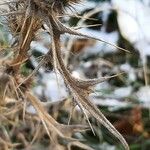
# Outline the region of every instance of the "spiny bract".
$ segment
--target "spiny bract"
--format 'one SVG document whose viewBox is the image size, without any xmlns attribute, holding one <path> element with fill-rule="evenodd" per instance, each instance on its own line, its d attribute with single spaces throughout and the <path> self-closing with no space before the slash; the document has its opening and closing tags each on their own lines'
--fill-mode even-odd
<svg viewBox="0 0 150 150">
<path fill-rule="evenodd" d="M 42 10 L 47 12 L 48 13 L 52 13 L 54 12 L 58 14 L 63 14 L 66 7 L 71 7 L 71 4 L 76 3 L 77 3 L 81 0 L 33 0 L 33 2 L 39 9 L 43 9 Z"/>
</svg>

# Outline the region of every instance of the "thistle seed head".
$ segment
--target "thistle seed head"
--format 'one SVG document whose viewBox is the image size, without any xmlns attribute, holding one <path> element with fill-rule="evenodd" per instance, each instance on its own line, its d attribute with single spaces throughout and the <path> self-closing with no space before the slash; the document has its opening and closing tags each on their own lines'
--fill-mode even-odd
<svg viewBox="0 0 150 150">
<path fill-rule="evenodd" d="M 37 8 L 47 13 L 63 14 L 65 10 L 66 7 L 70 7 L 71 5 L 72 4 L 80 2 L 80 0 L 33 0 L 33 2 Z"/>
</svg>

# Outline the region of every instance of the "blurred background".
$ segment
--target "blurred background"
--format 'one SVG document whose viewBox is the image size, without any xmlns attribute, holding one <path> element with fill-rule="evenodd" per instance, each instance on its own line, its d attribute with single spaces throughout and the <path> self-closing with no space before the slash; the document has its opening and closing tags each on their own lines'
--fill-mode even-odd
<svg viewBox="0 0 150 150">
<path fill-rule="evenodd" d="M 94 89 L 94 93 L 90 95 L 91 101 L 93 101 L 117 129 L 126 139 L 130 146 L 131 150 L 150 150 L 150 67 L 150 0 L 85 0 L 70 9 L 65 10 L 67 13 L 64 17 L 60 16 L 60 20 L 68 26 L 88 35 L 99 38 L 128 50 L 127 52 L 119 50 L 105 43 L 89 39 L 66 35 L 62 37 L 62 48 L 65 64 L 72 73 L 73 76 L 77 78 L 87 79 L 98 78 L 105 76 L 109 76 L 123 72 L 123 74 L 97 85 Z M 67 100 L 70 96 L 64 83 L 60 75 L 57 82 L 55 73 L 50 62 L 43 67 L 38 71 L 33 88 L 34 93 L 44 102 L 50 101 L 53 102 L 58 102 L 65 99 L 65 103 L 62 104 L 50 109 L 50 112 L 59 122 L 68 124 L 70 109 L 70 104 Z M 73 135 L 77 138 L 82 139 L 84 143 L 88 144 L 96 150 L 114 150 L 118 149 L 115 145 L 118 143 L 109 132 L 98 124 L 94 119 L 89 118 L 97 135 L 93 135 L 92 130 L 82 134 Z M 34 41 L 32 42 L 30 51 L 32 55 L 29 61 L 21 67 L 24 75 L 28 75 L 38 64 L 38 58 L 40 57 L 48 51 L 51 40 L 49 34 L 42 30 L 41 30 Z M 11 35 L 7 32 L 7 28 L 0 23 L 0 44 L 2 49 L 10 43 Z M 71 123 L 83 122 L 83 115 L 77 107 L 71 118 Z M 34 111 L 32 107 L 27 111 Z M 1 57 L 3 57 L 3 53 L 1 52 Z M 58 112 L 56 115 L 56 109 Z M 74 149 L 78 149 L 75 146 Z"/>
</svg>

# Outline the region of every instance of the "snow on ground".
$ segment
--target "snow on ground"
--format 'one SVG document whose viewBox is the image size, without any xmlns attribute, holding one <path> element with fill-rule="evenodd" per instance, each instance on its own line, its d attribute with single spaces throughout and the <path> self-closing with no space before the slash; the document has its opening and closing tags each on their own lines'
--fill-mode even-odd
<svg viewBox="0 0 150 150">
<path fill-rule="evenodd" d="M 150 5 L 149 7 L 150 1 L 148 0 L 141 1 L 139 0 L 124 0 L 126 1 L 120 0 L 112 0 L 113 7 L 116 8 L 118 15 L 118 22 L 120 30 L 122 34 L 127 40 L 133 44 L 135 48 L 139 51 L 142 61 L 143 64 L 145 64 L 147 60 L 146 57 L 149 56 L 150 56 Z M 145 86 L 147 87 L 141 87 L 137 94 L 139 101 L 143 102 L 142 103 L 146 104 L 150 102 L 150 91 L 149 87 Z M 134 76 L 132 77 L 131 75 L 131 78 L 134 78 Z"/>
<path fill-rule="evenodd" d="M 147 5 L 148 1 L 145 1 L 145 3 L 139 0 L 124 0 L 126 1 L 120 0 L 112 0 L 113 7 L 116 8 L 116 9 L 118 13 L 118 21 L 119 27 L 123 36 L 130 42 L 138 49 L 141 55 L 142 61 L 145 62 L 145 59 L 147 55 L 150 55 L 150 15 L 150 7 Z"/>
<path fill-rule="evenodd" d="M 124 107 L 127 107 L 133 104 L 126 102 L 116 100 L 118 99 L 107 98 L 105 99 L 97 98 L 93 97 L 95 98 L 92 97 L 92 101 L 97 105 L 101 106 L 105 106 L 113 108 L 114 109 L 112 110 L 117 109 Z"/>
<path fill-rule="evenodd" d="M 107 33 L 104 31 L 95 31 L 85 28 L 83 29 L 81 29 L 80 32 L 83 33 L 87 35 L 89 35 L 96 38 L 101 39 L 110 43 L 115 44 L 117 43 L 119 37 L 118 32 L 115 32 Z M 93 44 L 95 45 L 87 48 L 87 46 L 85 50 L 85 55 L 97 54 L 101 52 L 106 53 L 116 52 L 116 48 L 105 43 L 97 41 L 96 44 Z"/>
<path fill-rule="evenodd" d="M 130 85 L 129 87 L 125 87 L 119 88 L 114 90 L 114 96 L 117 98 L 124 98 L 130 96 L 130 95 L 132 91 L 132 87 Z"/>
<path fill-rule="evenodd" d="M 124 65 L 123 63 L 120 67 L 121 70 L 127 73 L 129 81 L 134 81 L 138 78 L 136 78 L 136 74 L 134 68 L 132 68 L 130 64 L 126 63 Z"/>
<path fill-rule="evenodd" d="M 57 78 L 55 73 L 43 73 L 42 76 L 41 84 L 35 87 L 34 89 L 35 95 L 36 93 L 39 97 L 40 96 L 44 94 L 44 96 L 48 99 L 52 100 L 53 101 L 61 100 L 63 98 L 67 97 L 67 93 L 66 88 L 62 79 L 60 75 L 57 75 Z M 58 77 L 58 82 L 57 80 Z"/>
<path fill-rule="evenodd" d="M 146 107 L 150 107 L 150 86 L 144 86 L 146 87 L 141 87 L 137 93 L 136 92 L 137 97 L 141 103 L 142 102 Z"/>
</svg>

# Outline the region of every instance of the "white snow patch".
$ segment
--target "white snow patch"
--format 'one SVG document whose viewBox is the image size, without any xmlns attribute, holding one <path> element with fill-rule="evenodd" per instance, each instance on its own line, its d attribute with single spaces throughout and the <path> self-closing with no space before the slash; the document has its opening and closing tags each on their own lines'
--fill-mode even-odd
<svg viewBox="0 0 150 150">
<path fill-rule="evenodd" d="M 114 96 L 117 98 L 122 98 L 127 97 L 131 94 L 132 90 L 132 88 L 130 85 L 129 87 L 125 87 L 119 88 L 114 90 Z"/>
<path fill-rule="evenodd" d="M 94 103 L 94 104 L 102 106 L 114 107 L 117 108 L 126 107 L 130 105 L 129 103 L 117 100 L 118 99 L 106 98 L 106 99 L 92 98 L 92 100 Z"/>
<path fill-rule="evenodd" d="M 124 65 L 123 63 L 120 67 L 121 70 L 126 72 L 127 74 L 128 72 L 128 77 L 130 81 L 135 81 L 136 79 L 136 74 L 134 70 L 135 69 L 131 67 L 130 64 L 126 63 Z"/>
<path fill-rule="evenodd" d="M 37 114 L 37 112 L 35 108 L 31 105 L 29 107 L 28 106 L 26 110 L 28 113 Z"/>
<path fill-rule="evenodd" d="M 150 15 L 150 6 L 146 5 L 148 2 L 149 1 L 143 3 L 143 1 L 137 0 L 112 0 L 113 7 L 117 9 L 118 15 L 118 22 L 122 35 L 133 44 L 135 45 L 135 49 L 136 48 L 139 50 L 141 57 L 143 63 L 145 63 L 147 54 L 148 55 L 150 55 Z"/>
<path fill-rule="evenodd" d="M 100 149 L 105 150 L 116 150 L 116 147 L 108 144 L 109 143 L 102 143 L 104 144 L 100 144 L 99 147 Z"/>
<path fill-rule="evenodd" d="M 43 94 L 49 99 L 53 101 L 62 99 L 63 98 L 67 97 L 67 93 L 66 88 L 62 79 L 60 75 L 57 75 L 58 79 L 58 80 L 57 82 L 56 74 L 54 73 L 43 73 L 42 78 L 42 85 L 40 85 L 34 88 L 34 92 L 38 95 L 42 95 Z"/>
<path fill-rule="evenodd" d="M 141 87 L 137 93 L 138 94 L 136 94 L 140 102 L 141 102 L 145 104 L 150 107 L 150 86 L 144 86 L 146 87 Z"/>
<path fill-rule="evenodd" d="M 46 54 L 48 52 L 48 48 L 46 48 L 42 42 L 33 41 L 32 43 L 31 41 L 31 49 L 33 49 L 34 51 L 34 49 L 44 54 Z"/>
<path fill-rule="evenodd" d="M 107 33 L 102 31 L 95 31 L 85 28 L 83 29 L 81 29 L 80 32 L 85 34 L 88 35 L 89 35 L 96 38 L 101 39 L 107 42 L 111 43 L 115 45 L 117 42 L 119 37 L 118 32 L 114 31 L 116 32 Z M 94 43 L 94 46 L 86 47 L 85 50 L 85 55 L 97 54 L 101 52 L 106 53 L 112 52 L 116 52 L 116 48 L 112 46 L 110 46 L 110 45 L 103 42 L 97 41 L 95 45 Z"/>
</svg>

